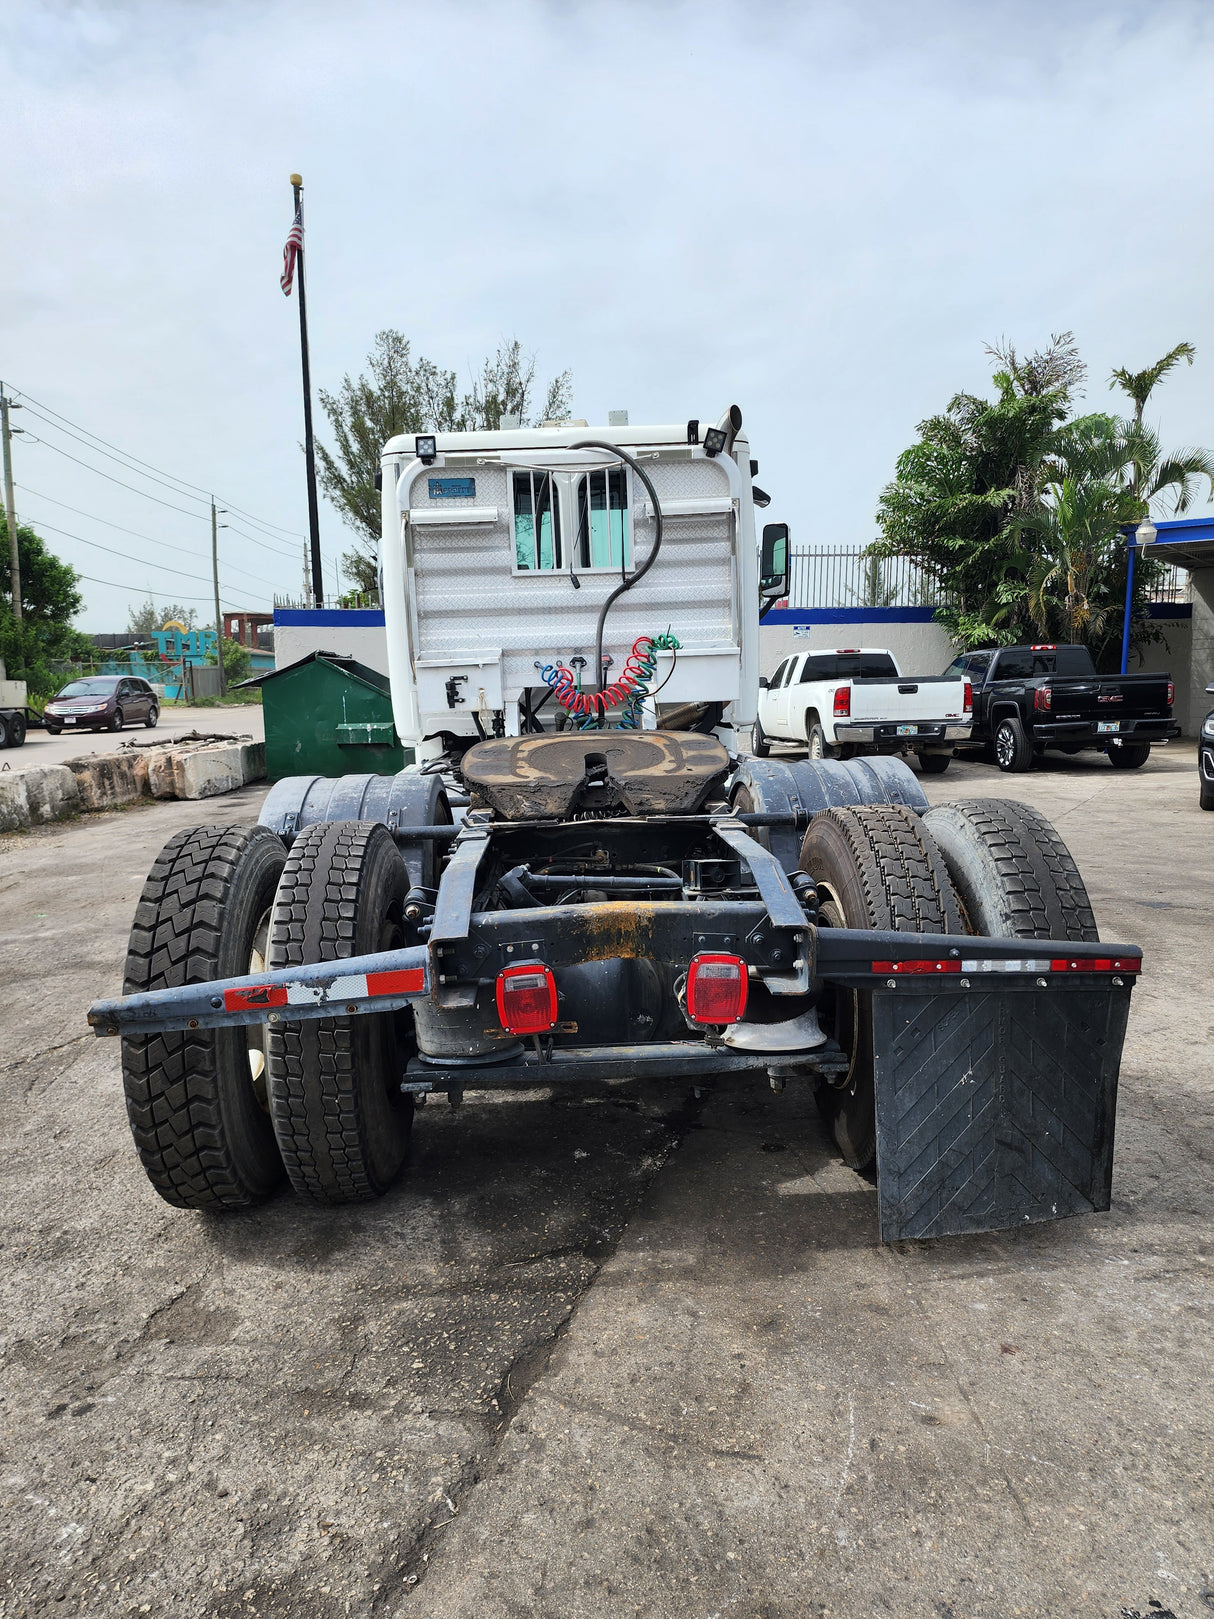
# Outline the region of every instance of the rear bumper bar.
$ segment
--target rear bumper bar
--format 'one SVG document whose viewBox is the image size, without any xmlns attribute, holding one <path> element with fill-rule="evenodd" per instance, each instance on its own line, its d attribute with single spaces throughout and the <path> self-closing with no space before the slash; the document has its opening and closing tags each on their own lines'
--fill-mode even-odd
<svg viewBox="0 0 1214 1619">
<path fill-rule="evenodd" d="M 1122 740 L 1164 742 L 1181 735 L 1180 726 L 1172 721 L 1154 720 L 1140 720 L 1110 716 L 1110 720 L 1117 719 L 1119 729 L 1113 732 L 1098 732 L 1096 720 L 1033 723 L 1032 732 L 1034 740 L 1040 743 L 1094 743 L 1102 746 Z"/>
<path fill-rule="evenodd" d="M 933 993 L 1076 987 L 1080 984 L 1129 989 L 1141 968 L 1141 950 L 1131 946 L 817 928 L 805 921 L 800 930 L 803 951 L 798 974 L 859 989 L 924 990 L 931 980 Z M 97 1037 L 149 1035 L 162 1032 L 376 1013 L 403 1007 L 434 994 L 437 981 L 425 945 L 403 950 L 190 985 L 93 1003 L 87 1018 Z M 723 916 L 710 927 L 701 914 L 710 907 L 653 904 L 584 906 L 477 915 L 472 949 L 482 957 L 479 973 L 458 980 L 472 1004 L 479 984 L 493 982 L 500 967 L 537 945 L 545 960 L 544 917 L 558 918 L 563 961 L 551 961 L 559 981 L 560 967 L 605 954 L 644 957 L 656 947 L 677 948 L 685 963 L 702 948 L 715 947 Z M 759 938 L 753 952 L 736 932 L 727 948 L 759 959 L 749 963 L 753 973 L 771 972 L 766 938 Z M 721 904 L 710 910 L 733 914 L 736 929 L 740 913 L 763 908 Z M 492 946 L 481 927 L 494 923 Z M 628 921 L 606 916 L 624 912 Z"/>
<path fill-rule="evenodd" d="M 840 742 L 870 742 L 909 745 L 918 742 L 937 743 L 966 741 L 971 735 L 971 722 L 955 720 L 925 720 L 911 722 L 846 721 L 834 723 L 836 740 Z M 914 732 L 899 731 L 899 723 L 914 724 Z"/>
</svg>

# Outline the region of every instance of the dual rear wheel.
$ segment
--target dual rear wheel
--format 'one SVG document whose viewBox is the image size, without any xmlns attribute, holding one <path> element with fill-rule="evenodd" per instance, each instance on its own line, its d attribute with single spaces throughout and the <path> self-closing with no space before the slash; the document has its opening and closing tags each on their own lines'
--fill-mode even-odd
<svg viewBox="0 0 1214 1619">
<path fill-rule="evenodd" d="M 302 1195 L 324 1204 L 357 1201 L 382 1195 L 399 1172 L 407 1155 L 414 1103 L 399 1088 L 412 1045 L 412 1014 L 406 1011 L 123 1038 L 123 1074 L 129 1121 L 144 1168 L 160 1196 L 181 1208 L 246 1209 L 268 1196 L 286 1177 Z M 372 822 L 327 822 L 305 829 L 288 854 L 280 838 L 265 827 L 201 827 L 179 833 L 165 846 L 143 887 L 130 940 L 124 993 L 130 994 L 392 949 L 403 943 L 403 905 L 410 878 L 387 827 Z"/>
<path fill-rule="evenodd" d="M 1029 806 L 1000 799 L 956 801 L 929 809 L 922 817 L 895 805 L 832 809 L 813 818 L 802 845 L 800 867 L 815 879 L 820 925 L 917 933 L 979 934 L 994 937 L 1096 941 L 1098 935 L 1089 899 L 1075 861 L 1048 821 Z M 865 1170 L 875 1158 L 875 1087 L 871 994 L 827 985 L 819 1012 L 820 1020 L 851 1058 L 848 1073 L 818 1089 L 819 1104 L 847 1164 Z"/>
</svg>

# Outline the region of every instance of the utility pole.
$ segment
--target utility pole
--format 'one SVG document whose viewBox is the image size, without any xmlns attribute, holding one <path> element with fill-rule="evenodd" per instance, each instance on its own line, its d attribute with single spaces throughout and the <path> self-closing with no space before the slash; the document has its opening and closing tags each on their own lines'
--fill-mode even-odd
<svg viewBox="0 0 1214 1619">
<path fill-rule="evenodd" d="M 293 190 L 299 232 L 296 267 L 299 313 L 305 436 L 305 449 L 309 519 L 310 553 L 314 606 L 323 607 L 324 598 L 313 429 L 305 282 L 305 255 L 303 238 L 302 177 L 293 173 L 290 177 Z"/>
<path fill-rule="evenodd" d="M 20 624 L 22 620 L 22 600 L 17 521 L 14 494 L 11 453 L 10 402 L 0 381 L 0 436 L 3 442 L 3 461 L 5 509 L 10 542 L 11 567 L 12 610 L 15 621 Z"/>
<path fill-rule="evenodd" d="M 223 627 L 220 604 L 217 547 L 217 537 L 218 529 L 216 505 L 212 497 L 211 506 L 212 561 L 216 631 L 217 637 L 217 660 L 219 671 L 221 696 L 226 690 L 226 682 L 223 664 Z"/>
</svg>

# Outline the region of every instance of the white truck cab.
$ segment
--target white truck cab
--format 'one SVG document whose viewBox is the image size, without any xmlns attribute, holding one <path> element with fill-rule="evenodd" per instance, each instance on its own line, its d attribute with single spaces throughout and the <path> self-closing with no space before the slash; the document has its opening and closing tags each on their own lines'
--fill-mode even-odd
<svg viewBox="0 0 1214 1619">
<path fill-rule="evenodd" d="M 551 693 L 557 669 L 571 674 L 580 692 L 596 690 L 596 630 L 605 602 L 616 594 L 601 628 L 605 686 L 626 680 L 638 637 L 666 637 L 644 697 L 630 716 L 643 728 L 654 728 L 674 709 L 696 708 L 696 728 L 714 731 L 733 753 L 748 744 L 756 714 L 760 585 L 750 451 L 736 406 L 712 429 L 699 424 L 591 427 L 583 422 L 495 431 L 401 436 L 382 451 L 382 585 L 395 722 L 401 739 L 424 759 L 442 755 L 451 737 L 514 736 L 569 723 Z M 661 511 L 660 534 L 652 496 L 643 479 L 647 476 Z M 606 716 L 606 724 L 620 723 L 619 703 Z"/>
<path fill-rule="evenodd" d="M 902 674 L 893 655 L 884 648 L 840 648 L 794 654 L 783 661 L 769 679 L 761 677 L 754 750 L 762 757 L 772 740 L 803 743 L 811 759 L 852 756 L 857 751 L 918 754 L 922 768 L 933 774 L 946 770 L 956 743 L 968 740 L 972 724 L 973 685 L 962 676 L 909 677 Z"/>
</svg>

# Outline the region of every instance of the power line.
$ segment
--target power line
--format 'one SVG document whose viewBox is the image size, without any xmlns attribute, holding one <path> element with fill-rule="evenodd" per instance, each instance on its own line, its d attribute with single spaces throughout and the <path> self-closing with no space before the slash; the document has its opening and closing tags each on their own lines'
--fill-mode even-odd
<svg viewBox="0 0 1214 1619">
<path fill-rule="evenodd" d="M 208 582 L 205 576 L 198 576 L 172 567 L 168 565 L 154 563 L 105 546 L 42 521 L 41 526 L 55 533 L 116 556 L 125 561 L 130 561 L 138 565 L 172 573 L 178 576 L 201 582 Z"/>
<path fill-rule="evenodd" d="M 81 573 L 77 576 L 88 581 L 130 591 L 141 592 L 147 588 L 146 586 L 134 586 L 110 579 L 103 579 Z M 179 598 L 183 602 L 201 601 L 213 605 L 213 596 L 200 597 L 183 595 Z M 238 604 L 232 604 L 230 600 L 227 604 L 230 610 L 238 613 L 246 610 Z"/>
<path fill-rule="evenodd" d="M 54 504 L 78 515 L 83 515 L 89 520 L 112 528 L 155 545 L 161 545 L 165 543 L 163 539 L 149 536 L 101 518 L 90 512 L 72 506 L 54 497 L 48 496 L 27 486 L 17 485 L 22 489 L 23 493 Z M 255 575 L 230 563 L 225 562 L 225 568 L 230 572 L 234 571 L 267 586 L 272 589 L 276 588 L 275 582 Z M 80 538 L 71 535 L 66 531 L 56 529 L 43 519 L 35 519 L 41 526 L 51 529 L 55 532 L 65 534 L 69 537 Z M 85 541 L 84 543 L 96 544 L 97 542 Z M 141 561 L 133 556 L 130 560 Z"/>
<path fill-rule="evenodd" d="M 136 465 L 128 465 L 128 461 L 138 461 L 133 457 L 124 459 L 124 452 L 113 454 L 93 443 L 89 439 L 52 420 L 27 402 L 23 408 L 29 410 L 30 414 L 53 430 L 58 431 L 93 451 L 101 454 L 123 466 L 127 470 L 158 484 L 176 494 L 204 502 L 209 505 L 210 497 L 189 492 L 192 486 L 176 487 L 178 480 L 166 479 L 138 469 Z"/>
<path fill-rule="evenodd" d="M 182 490 L 195 491 L 200 498 L 205 497 L 208 504 L 212 498 L 212 493 L 177 477 L 173 474 L 125 451 L 105 440 L 88 429 L 55 411 L 23 390 L 17 389 L 17 393 L 32 406 L 37 406 L 38 410 L 46 412 L 58 422 L 74 428 L 96 442 L 124 459 L 158 474 L 175 484 L 180 485 Z M 306 535 L 258 517 L 227 501 L 228 509 L 238 513 L 256 526 L 275 531 L 294 538 L 305 539 Z"/>
<path fill-rule="evenodd" d="M 26 434 L 33 443 L 39 444 L 72 461 L 83 468 L 148 500 L 196 520 L 209 521 L 209 513 L 194 513 L 174 505 L 124 482 L 72 455 L 58 446 L 42 440 L 31 434 Z M 232 525 L 228 525 L 234 532 L 276 554 L 286 557 L 293 557 L 297 554 L 292 549 L 276 552 L 267 540 L 261 540 Z"/>
<path fill-rule="evenodd" d="M 31 441 L 51 449 L 55 453 L 61 455 L 87 470 L 146 499 L 199 521 L 208 521 L 208 514 L 196 513 L 172 504 L 112 476 L 72 455 L 58 446 L 30 434 Z"/>
</svg>

